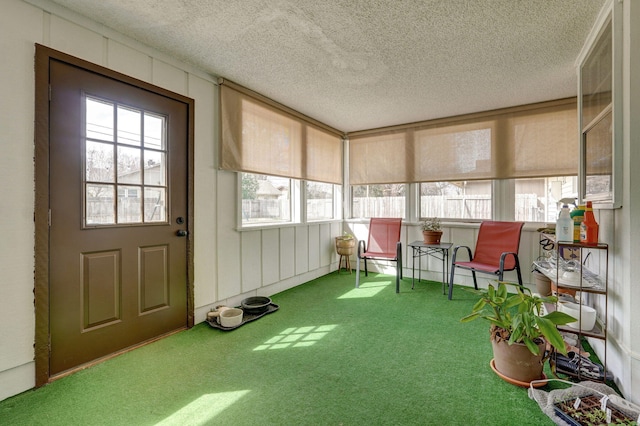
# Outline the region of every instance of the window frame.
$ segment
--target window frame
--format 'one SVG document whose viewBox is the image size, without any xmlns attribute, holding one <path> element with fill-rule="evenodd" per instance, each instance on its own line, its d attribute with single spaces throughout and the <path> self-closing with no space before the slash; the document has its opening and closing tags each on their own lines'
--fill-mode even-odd
<svg viewBox="0 0 640 426">
<path fill-rule="evenodd" d="M 143 108 L 133 107 L 125 103 L 95 95 L 87 92 L 82 92 L 82 159 L 84 172 L 82 178 L 82 184 L 83 188 L 81 200 L 83 207 L 81 228 L 88 229 L 164 225 L 168 224 L 170 220 L 169 206 L 165 202 L 170 197 L 171 189 L 169 179 L 169 148 L 167 144 L 167 136 L 168 116 Z M 90 222 L 88 191 L 90 186 L 103 186 L 112 188 L 113 222 Z M 109 179 L 102 180 L 89 178 L 88 164 L 89 158 L 87 154 L 88 146 L 102 144 L 112 153 L 113 176 Z M 97 123 L 89 123 L 89 115 L 87 111 L 90 102 L 106 104 L 111 106 L 112 133 L 109 138 L 95 136 L 95 131 L 90 128 Z M 122 180 L 118 170 L 120 149 L 126 149 L 139 152 L 140 158 L 139 170 L 133 171 L 141 176 L 138 182 L 129 182 Z M 125 216 L 121 210 L 124 201 L 131 197 L 120 197 L 121 188 L 126 192 L 125 188 L 137 188 L 140 192 L 140 219 L 129 221 L 120 220 Z M 127 139 L 122 136 L 119 115 L 120 111 L 134 111 L 139 113 L 139 141 Z M 163 204 L 162 219 L 152 221 L 153 215 L 148 220 L 146 199 L 148 190 L 156 190 L 163 193 Z M 162 174 L 162 181 L 156 184 L 148 183 L 145 174 L 149 171 L 145 167 L 145 157 L 151 153 L 158 153 L 164 159 L 159 164 Z M 153 146 L 147 143 L 145 132 L 148 126 L 146 118 L 153 116 L 161 121 L 159 128 L 159 146 Z"/>
<path fill-rule="evenodd" d="M 302 181 L 304 190 L 302 204 L 304 207 L 304 212 L 303 216 L 306 223 L 318 223 L 334 221 L 342 219 L 342 210 L 341 206 L 342 194 L 342 187 L 343 186 L 327 182 L 317 182 L 306 180 L 307 181 Z M 332 217 L 330 218 L 310 219 L 308 213 L 308 183 L 319 183 L 331 186 L 332 190 Z"/>
<path fill-rule="evenodd" d="M 516 178 L 512 179 L 495 179 L 491 180 L 491 191 L 492 217 L 488 219 L 470 218 L 441 218 L 448 223 L 479 223 L 485 220 L 498 220 L 511 221 L 515 220 Z M 405 194 L 405 204 L 406 208 L 405 213 L 404 222 L 412 224 L 417 224 L 425 219 L 420 210 L 420 183 L 406 183 Z M 353 222 L 365 221 L 370 218 L 358 217 L 354 217 L 351 212 L 353 199 L 352 185 L 347 185 L 348 190 L 345 193 L 345 205 L 348 205 L 350 210 L 348 215 L 345 215 L 346 220 Z M 545 220 L 537 222 L 531 221 L 525 223 L 544 224 L 554 222 Z M 577 175 L 567 176 L 574 177 L 577 179 Z M 517 178 L 520 179 L 533 179 L 531 178 Z M 540 177 L 545 179 L 550 177 Z"/>
<path fill-rule="evenodd" d="M 237 172 L 237 180 L 238 220 L 238 228 L 254 228 L 264 226 L 285 226 L 297 223 L 296 219 L 299 215 L 300 209 L 295 209 L 294 204 L 295 206 L 294 200 L 300 198 L 299 193 L 299 185 L 295 185 L 298 180 L 292 178 L 245 172 Z M 289 211 L 289 220 L 281 220 L 250 222 L 245 222 L 243 211 L 243 174 L 251 175 L 272 177 L 288 181 L 289 191 L 288 207 Z"/>
<path fill-rule="evenodd" d="M 307 216 L 307 205 L 306 184 L 311 181 L 285 177 L 245 172 L 236 172 L 237 189 L 237 204 L 238 208 L 237 221 L 237 229 L 241 231 L 244 230 L 254 230 L 264 228 L 277 228 L 307 224 L 314 224 L 341 221 L 343 217 L 342 212 L 342 185 L 339 185 L 327 182 L 322 182 L 333 186 L 332 207 L 333 215 L 333 219 L 327 219 L 309 220 Z M 243 220 L 242 207 L 242 178 L 243 174 L 248 174 L 274 177 L 289 180 L 290 190 L 289 204 L 291 219 L 287 221 L 268 221 L 252 223 L 247 223 Z"/>
<path fill-rule="evenodd" d="M 579 181 L 580 188 L 579 197 L 581 204 L 587 201 L 592 201 L 595 209 L 616 209 L 622 207 L 622 168 L 623 150 L 622 143 L 623 125 L 622 114 L 615 113 L 622 110 L 623 95 L 622 78 L 623 67 L 614 65 L 622 63 L 623 51 L 623 8 L 621 2 L 610 2 L 601 14 L 588 37 L 576 62 L 578 67 L 578 122 L 580 142 Z M 612 117 L 611 134 L 607 143 L 611 143 L 610 178 L 610 191 L 599 192 L 596 188 L 591 188 L 587 179 L 587 135 L 607 112 L 607 108 L 611 110 Z M 592 66 L 600 64 L 610 67 L 608 76 L 603 79 L 611 78 L 611 99 L 607 106 L 595 115 L 588 111 L 589 105 L 585 105 L 585 85 L 585 72 Z M 611 37 L 610 50 L 611 64 L 602 61 L 602 51 L 598 50 L 600 43 L 605 37 Z"/>
</svg>

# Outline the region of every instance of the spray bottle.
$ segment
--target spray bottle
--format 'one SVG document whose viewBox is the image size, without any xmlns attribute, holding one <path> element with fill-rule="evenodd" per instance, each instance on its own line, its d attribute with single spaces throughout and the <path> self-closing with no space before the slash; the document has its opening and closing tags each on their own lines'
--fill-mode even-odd
<svg viewBox="0 0 640 426">
<path fill-rule="evenodd" d="M 567 204 L 563 204 L 563 205 L 556 223 L 556 242 L 574 242 L 573 234 L 574 228 L 574 223 L 570 216 L 570 212 L 569 208 Z"/>
<path fill-rule="evenodd" d="M 597 245 L 598 241 L 598 233 L 599 227 L 594 215 L 591 201 L 587 201 L 584 215 L 584 219 L 581 224 L 580 235 L 580 242 L 584 244 L 591 245 Z"/>
<path fill-rule="evenodd" d="M 574 243 L 580 243 L 580 230 L 581 224 L 584 218 L 584 214 L 585 206 L 583 205 L 579 205 L 571 211 L 570 215 L 574 222 Z"/>
</svg>

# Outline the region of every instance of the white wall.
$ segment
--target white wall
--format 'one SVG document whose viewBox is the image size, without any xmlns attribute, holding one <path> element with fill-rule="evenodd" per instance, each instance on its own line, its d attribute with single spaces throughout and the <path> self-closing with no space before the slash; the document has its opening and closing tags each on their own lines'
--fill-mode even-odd
<svg viewBox="0 0 640 426">
<path fill-rule="evenodd" d="M 636 307 L 640 296 L 640 263 L 636 257 L 640 252 L 640 180 L 640 119 L 640 53 L 640 2 L 609 0 L 603 9 L 622 7 L 623 58 L 622 63 L 617 62 L 613 65 L 622 71 L 622 91 L 616 95 L 622 95 L 622 111 L 613 112 L 622 115 L 623 126 L 622 133 L 622 152 L 613 154 L 622 156 L 622 170 L 615 170 L 616 174 L 622 175 L 622 207 L 618 209 L 603 209 L 595 212 L 600 226 L 600 241 L 608 243 L 610 248 L 607 337 L 606 347 L 607 367 L 614 375 L 616 383 L 627 399 L 640 404 L 640 310 Z M 594 348 L 600 357 L 604 357 L 604 345 L 602 341 L 592 340 Z"/>
<path fill-rule="evenodd" d="M 0 65 L 0 143 L 2 150 L 0 157 L 0 212 L 3 219 L 0 223 L 0 270 L 2 274 L 0 280 L 0 390 L 0 400 L 33 386 L 35 381 L 34 358 L 34 331 L 35 321 L 33 303 L 34 275 L 34 167 L 33 163 L 34 151 L 33 137 L 34 133 L 34 41 L 41 41 L 43 37 L 43 12 L 21 2 L 15 1 L 2 6 L 3 11 L 0 15 L 0 54 L 4 58 Z"/>
<path fill-rule="evenodd" d="M 35 43 L 39 43 L 195 99 L 195 166 L 194 281 L 196 322 L 203 321 L 209 309 L 218 304 L 237 305 L 247 295 L 270 295 L 323 275 L 336 268 L 337 262 L 331 237 L 341 234 L 341 224 L 337 222 L 237 232 L 236 227 L 236 173 L 217 171 L 217 126 L 218 88 L 213 77 L 44 0 L 3 0 L 0 16 L 0 53 L 2 57 L 0 87 L 0 142 L 3 152 L 0 156 L 0 218 L 0 269 L 2 273 L 0 287 L 0 400 L 33 387 L 35 383 L 34 350 L 35 320 L 33 300 L 34 278 L 34 65 Z"/>
<path fill-rule="evenodd" d="M 625 393 L 631 395 L 634 402 L 640 403 L 640 326 L 640 310 L 637 305 L 640 298 L 640 263 L 637 258 L 640 253 L 640 167 L 640 109 L 640 1 L 625 1 L 623 5 L 624 59 L 622 66 L 623 80 L 623 208 L 615 212 L 615 220 L 609 228 L 618 243 L 615 250 L 615 277 L 614 282 L 617 290 L 614 294 L 616 301 L 615 310 L 611 317 L 614 328 L 612 344 L 621 378 L 619 385 Z"/>
</svg>

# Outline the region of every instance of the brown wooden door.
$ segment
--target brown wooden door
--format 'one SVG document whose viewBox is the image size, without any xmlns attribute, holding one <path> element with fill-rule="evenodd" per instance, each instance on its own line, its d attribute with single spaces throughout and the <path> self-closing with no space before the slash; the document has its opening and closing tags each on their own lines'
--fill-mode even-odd
<svg viewBox="0 0 640 426">
<path fill-rule="evenodd" d="M 50 372 L 52 376 L 188 325 L 187 300 L 187 228 L 188 142 L 188 106 L 182 102 L 52 59 L 50 66 L 50 310 Z"/>
</svg>

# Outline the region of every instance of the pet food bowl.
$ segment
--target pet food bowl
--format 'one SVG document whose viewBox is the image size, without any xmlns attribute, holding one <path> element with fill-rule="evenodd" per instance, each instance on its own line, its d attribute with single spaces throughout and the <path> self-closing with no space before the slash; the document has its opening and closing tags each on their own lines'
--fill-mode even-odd
<svg viewBox="0 0 640 426">
<path fill-rule="evenodd" d="M 241 305 L 242 309 L 246 312 L 250 314 L 261 314 L 267 311 L 268 307 L 271 303 L 271 299 L 269 297 L 259 296 L 254 296 L 242 300 Z"/>
<path fill-rule="evenodd" d="M 239 325 L 242 323 L 243 315 L 243 310 L 238 308 L 230 308 L 221 312 L 219 316 L 219 320 L 220 324 L 224 327 L 234 327 Z"/>
<path fill-rule="evenodd" d="M 578 319 L 578 321 L 566 324 L 571 328 L 582 331 L 590 331 L 594 328 L 596 319 L 596 310 L 593 308 L 588 306 L 570 302 L 561 302 L 559 305 L 559 310 L 573 317 Z"/>
</svg>

